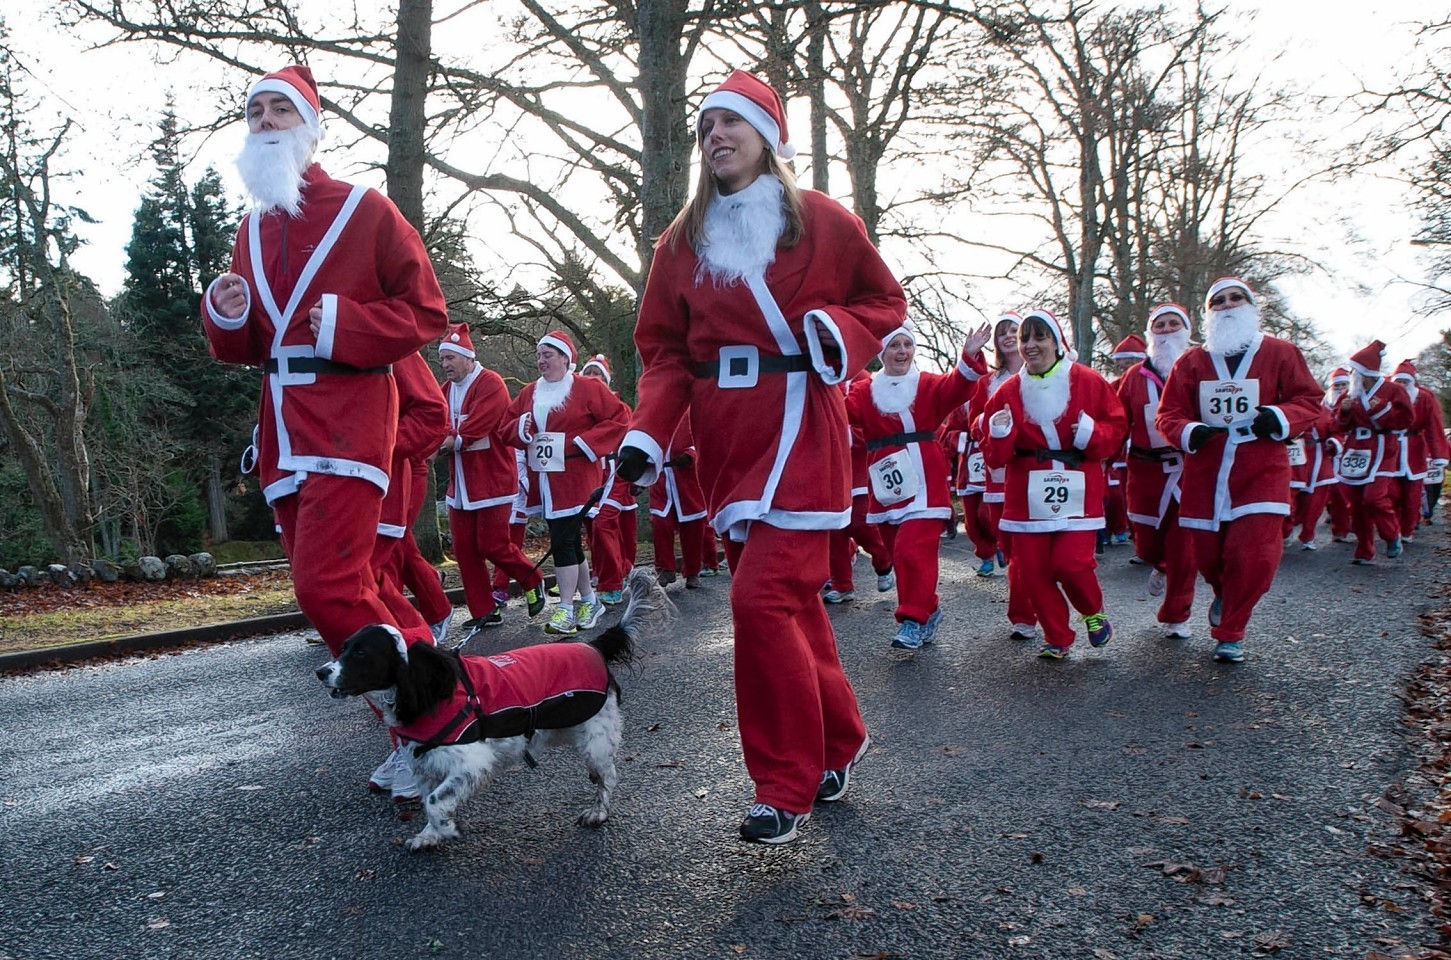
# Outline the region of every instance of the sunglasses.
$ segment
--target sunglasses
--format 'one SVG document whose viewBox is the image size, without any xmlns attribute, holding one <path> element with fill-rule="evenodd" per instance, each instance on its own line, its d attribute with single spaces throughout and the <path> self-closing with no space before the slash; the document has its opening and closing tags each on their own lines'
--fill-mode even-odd
<svg viewBox="0 0 1451 960">
<path fill-rule="evenodd" d="M 1223 306 L 1227 304 L 1237 304 L 1249 302 L 1249 298 L 1243 292 L 1236 290 L 1232 290 L 1225 293 L 1218 294 L 1211 298 L 1208 302 L 1211 308 Z"/>
</svg>

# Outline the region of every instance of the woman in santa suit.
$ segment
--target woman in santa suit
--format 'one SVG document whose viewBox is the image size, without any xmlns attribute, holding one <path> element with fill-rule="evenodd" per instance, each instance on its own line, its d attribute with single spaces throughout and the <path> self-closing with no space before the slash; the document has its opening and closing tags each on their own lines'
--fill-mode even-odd
<svg viewBox="0 0 1451 960">
<path fill-rule="evenodd" d="M 1394 497 L 1398 507 L 1402 541 L 1410 542 L 1421 519 L 1425 488 L 1431 471 L 1443 471 L 1451 451 L 1448 447 L 1440 403 L 1432 392 L 1419 388 L 1415 363 L 1408 359 L 1400 362 L 1391 378 L 1405 389 L 1414 413 L 1413 425 L 1400 436 L 1404 474 L 1394 485 Z"/>
<path fill-rule="evenodd" d="M 1114 631 L 1103 611 L 1103 594 L 1096 576 L 1095 546 L 1097 531 L 1104 528 L 1103 505 L 1105 481 L 1103 461 L 1118 453 L 1128 430 L 1122 406 L 1105 379 L 1087 366 L 1074 362 L 1057 319 L 1045 309 L 1030 313 L 1018 329 L 1024 367 L 990 397 L 985 412 L 987 431 L 982 445 L 988 466 L 1006 467 L 1005 498 L 1001 527 L 1013 534 L 1014 561 L 1045 636 L 1038 656 L 1055 659 L 1065 658 L 1076 636 L 1067 612 L 1069 603 L 1082 615 L 1092 647 L 1101 647 L 1111 640 Z"/>
<path fill-rule="evenodd" d="M 934 432 L 969 396 L 976 381 L 987 372 L 982 353 L 990 332 L 986 325 L 969 334 L 955 370 L 946 374 L 924 373 L 915 364 L 916 337 L 911 323 L 907 322 L 883 338 L 882 370 L 873 377 L 868 390 L 854 390 L 847 399 L 848 418 L 867 448 L 869 485 L 867 521 L 879 525 L 897 571 L 897 630 L 890 646 L 913 651 L 934 640 L 941 616 L 937 589 L 939 540 L 944 523 L 952 520 L 947 460 Z"/>
<path fill-rule="evenodd" d="M 698 589 L 703 553 L 702 545 L 707 511 L 694 463 L 696 453 L 688 413 L 680 422 L 665 452 L 665 461 L 659 477 L 651 486 L 649 496 L 655 563 L 662 586 L 676 581 L 678 573 L 684 576 L 686 589 Z M 678 531 L 681 549 L 681 563 L 678 572 L 675 555 L 675 542 Z"/>
<path fill-rule="evenodd" d="M 840 604 L 855 598 L 853 566 L 858 549 L 867 551 L 875 575 L 878 593 L 891 590 L 896 582 L 890 551 L 878 526 L 867 521 L 868 495 L 867 451 L 858 429 L 853 427 L 850 440 L 852 505 L 850 523 L 845 528 L 831 531 L 829 568 L 830 584 L 823 597 L 827 603 Z M 849 403 L 852 392 L 869 390 L 873 378 L 863 369 L 848 383 L 840 384 Z"/>
<path fill-rule="evenodd" d="M 551 548 L 560 604 L 546 625 L 546 632 L 567 636 L 596 625 L 605 607 L 595 594 L 581 540 L 582 512 L 603 481 L 603 456 L 617 446 L 629 424 L 629 409 L 600 379 L 574 375 L 575 346 L 568 334 L 554 330 L 539 340 L 535 359 L 541 376 L 522 390 L 505 411 L 496 432 L 501 441 L 524 449 L 530 477 L 530 502 L 540 504 L 550 530 Z M 578 589 L 579 605 L 573 602 Z"/>
<path fill-rule="evenodd" d="M 991 578 L 996 568 L 995 559 L 1003 558 L 998 542 L 997 525 L 983 499 L 989 482 L 989 473 L 972 430 L 972 420 L 980 411 L 973 412 L 973 404 L 981 396 L 985 405 L 987 378 L 980 378 L 967 402 L 958 406 L 949 416 L 944 428 L 945 449 L 956 455 L 956 466 L 951 485 L 962 505 L 964 528 L 973 545 L 974 555 L 979 560 L 978 576 Z M 1000 384 L 1005 377 L 1003 347 L 998 332 L 1005 330 L 1016 358 L 1016 328 L 1020 318 L 1015 314 L 1009 314 L 998 320 L 994 327 L 994 352 L 996 365 L 993 376 Z"/>
<path fill-rule="evenodd" d="M 603 603 L 608 606 L 623 603 L 623 585 L 625 577 L 635 562 L 634 541 L 637 535 L 636 514 L 638 506 L 631 484 L 617 477 L 614 450 L 606 454 L 604 493 L 586 522 L 586 537 L 596 588 Z M 611 386 L 612 376 L 608 360 L 604 354 L 596 354 L 581 366 L 580 375 L 601 380 L 607 387 Z"/>
<path fill-rule="evenodd" d="M 1352 375 L 1351 391 L 1337 403 L 1337 424 L 1345 439 L 1337 473 L 1348 493 L 1356 542 L 1352 564 L 1369 565 L 1376 555 L 1375 536 L 1378 532 L 1386 545 L 1386 555 L 1394 559 L 1402 553 L 1401 529 L 1393 491 L 1406 469 L 1402 456 L 1400 435 L 1414 423 L 1415 412 L 1405 388 L 1382 374 L 1384 343 L 1376 340 L 1349 358 Z"/>
<path fill-rule="evenodd" d="M 1144 360 L 1128 369 L 1115 385 L 1129 424 L 1126 478 L 1126 510 L 1133 527 L 1136 556 L 1149 567 L 1148 593 L 1163 597 L 1158 610 L 1158 620 L 1167 638 L 1187 639 L 1192 635 L 1189 620 L 1192 609 L 1196 576 L 1190 535 L 1179 523 L 1179 502 L 1183 455 L 1154 427 L 1161 395 L 1174 362 L 1188 349 L 1191 333 L 1189 310 L 1177 304 L 1169 303 L 1154 307 L 1149 316 Z"/>
<path fill-rule="evenodd" d="M 1326 400 L 1322 402 L 1318 417 L 1304 435 L 1290 442 L 1288 446 L 1291 468 L 1292 511 L 1285 524 L 1284 531 L 1287 545 L 1291 533 L 1297 525 L 1300 529 L 1298 540 L 1302 550 L 1316 550 L 1316 528 L 1331 493 L 1340 484 L 1334 466 L 1342 448 L 1341 441 L 1331 433 L 1335 422 L 1333 407 Z"/>
<path fill-rule="evenodd" d="M 697 191 L 657 244 L 634 337 L 643 365 L 632 429 L 620 451 L 621 476 L 652 483 L 665 460 L 664 449 L 687 408 L 695 430 L 697 468 L 715 530 L 724 537 L 730 566 L 739 731 L 756 798 L 739 828 L 745 840 L 773 843 L 791 841 L 815 802 L 837 801 L 847 793 L 852 765 L 869 745 L 855 695 L 842 669 L 820 590 L 827 578 L 829 532 L 848 524 L 851 504 L 848 428 L 839 382 L 852 378 L 880 349 L 880 337 L 901 325 L 907 307 L 902 289 L 867 238 L 862 222 L 824 194 L 800 189 L 783 161 L 795 154 L 786 135 L 784 107 L 774 90 L 752 75 L 738 70 L 703 101 L 695 130 L 702 157 Z"/>
</svg>

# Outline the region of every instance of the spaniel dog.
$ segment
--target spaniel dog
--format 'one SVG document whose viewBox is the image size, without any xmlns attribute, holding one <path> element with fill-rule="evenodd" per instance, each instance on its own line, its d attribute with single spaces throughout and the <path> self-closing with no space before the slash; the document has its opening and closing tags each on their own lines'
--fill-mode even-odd
<svg viewBox="0 0 1451 960">
<path fill-rule="evenodd" d="M 673 608 L 650 569 L 638 568 L 629 577 L 627 602 L 620 622 L 590 641 L 545 643 L 489 656 L 463 656 L 436 648 L 423 634 L 410 638 L 388 624 L 364 627 L 347 640 L 339 657 L 316 671 L 333 697 L 367 695 L 402 742 L 410 747 L 411 764 L 422 787 L 426 826 L 406 844 L 411 851 L 434 848 L 458 835 L 455 811 L 499 767 L 524 762 L 535 765 L 531 751 L 542 746 L 574 746 L 583 756 L 586 771 L 595 788 L 594 801 L 578 819 L 584 827 L 604 824 L 618 779 L 616 762 L 622 731 L 618 684 L 608 667 L 633 662 L 640 626 L 652 611 L 668 618 Z"/>
</svg>

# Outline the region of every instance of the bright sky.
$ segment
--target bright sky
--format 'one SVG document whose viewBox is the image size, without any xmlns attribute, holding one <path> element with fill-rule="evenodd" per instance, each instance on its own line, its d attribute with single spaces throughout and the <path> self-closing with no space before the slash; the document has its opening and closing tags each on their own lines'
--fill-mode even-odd
<svg viewBox="0 0 1451 960">
<path fill-rule="evenodd" d="M 42 134 L 67 115 L 78 123 L 62 166 L 81 175 L 52 187 L 59 200 L 85 209 L 102 222 L 77 228 L 87 245 L 76 257 L 76 266 L 113 294 L 121 285 L 132 214 L 153 168 L 145 152 L 169 90 L 175 95 L 182 115 L 205 107 L 191 90 L 196 80 L 192 66 L 155 67 L 139 47 L 88 50 L 86 41 L 57 30 L 39 3 L 15 4 L 3 15 L 23 67 L 34 75 L 20 77 L 28 94 L 42 99 L 30 122 Z M 1274 224 L 1292 249 L 1325 264 L 1329 272 L 1285 280 L 1280 286 L 1297 312 L 1315 321 L 1335 349 L 1348 354 L 1376 336 L 1389 342 L 1388 363 L 1411 356 L 1436 339 L 1451 317 L 1416 318 L 1408 306 L 1414 289 L 1404 279 L 1421 277 L 1416 249 L 1408 243 L 1416 231 L 1401 185 L 1386 176 L 1358 175 L 1353 182 L 1309 188 L 1281 211 Z M 1234 16 L 1255 18 L 1242 51 L 1242 66 L 1317 95 L 1352 94 L 1360 85 L 1385 86 L 1408 64 L 1414 23 L 1451 15 L 1451 5 L 1413 0 L 1352 2 L 1222 0 Z M 244 130 L 240 122 L 204 144 L 195 145 L 200 163 L 214 163 L 240 195 L 230 164 Z M 1320 115 L 1307 103 L 1303 121 L 1322 130 L 1338 131 L 1353 122 L 1353 114 Z M 360 176 L 335 155 L 323 157 L 334 172 L 381 186 L 377 174 Z"/>
</svg>

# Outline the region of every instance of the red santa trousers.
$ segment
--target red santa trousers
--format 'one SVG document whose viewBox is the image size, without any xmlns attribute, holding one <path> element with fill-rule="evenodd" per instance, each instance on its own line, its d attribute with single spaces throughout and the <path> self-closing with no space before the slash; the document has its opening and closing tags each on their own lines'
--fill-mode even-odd
<svg viewBox="0 0 1451 960">
<path fill-rule="evenodd" d="M 1326 507 L 1330 520 L 1331 537 L 1338 540 L 1346 538 L 1352 530 L 1353 523 L 1347 484 L 1342 483 L 1331 485 Z"/>
<path fill-rule="evenodd" d="M 940 536 L 945 522 L 937 518 L 908 519 L 900 524 L 886 523 L 880 525 L 883 539 L 891 551 L 892 565 L 896 572 L 896 588 L 898 600 L 895 616 L 897 623 L 909 619 L 923 624 L 939 607 L 938 597 Z"/>
<path fill-rule="evenodd" d="M 1196 572 L 1193 554 L 1193 540 L 1189 531 L 1181 527 L 1178 521 L 1178 501 L 1172 500 L 1158 528 L 1135 522 L 1133 526 L 1136 555 L 1147 565 L 1163 573 L 1166 578 L 1164 597 L 1158 610 L 1157 618 L 1160 623 L 1175 624 L 1187 622 L 1191 616 L 1195 590 Z"/>
<path fill-rule="evenodd" d="M 497 608 L 486 563 L 492 563 L 519 583 L 525 591 L 543 582 L 543 576 L 526 557 L 521 548 L 510 539 L 508 521 L 511 507 L 508 503 L 474 510 L 449 509 L 449 522 L 466 601 L 472 618 L 487 617 Z"/>
<path fill-rule="evenodd" d="M 378 535 L 375 540 L 374 551 L 371 561 L 372 569 L 377 582 L 379 598 L 392 614 L 394 624 L 401 629 L 427 627 L 428 623 L 419 611 L 402 593 L 400 573 L 402 554 L 401 549 L 402 539 Z"/>
<path fill-rule="evenodd" d="M 279 499 L 272 504 L 290 566 L 295 596 L 301 611 L 308 617 L 334 657 L 338 656 L 346 639 L 362 627 L 380 623 L 398 625 L 379 596 L 377 582 L 371 565 L 382 501 L 382 491 L 368 480 L 324 474 L 310 474 L 295 493 Z"/>
<path fill-rule="evenodd" d="M 1015 535 L 1009 531 L 1001 531 L 998 526 L 1003 510 L 1003 503 L 986 503 L 992 528 L 996 533 L 999 548 L 1008 564 L 1007 571 L 1008 596 L 1007 601 L 1007 619 L 1012 626 L 1031 629 L 1039 623 L 1033 608 L 1028 588 L 1023 581 L 1023 566 L 1013 563 Z"/>
<path fill-rule="evenodd" d="M 701 556 L 703 569 L 718 570 L 720 564 L 719 545 L 713 529 L 707 520 L 703 528 Z"/>
<path fill-rule="evenodd" d="M 1023 587 L 1043 632 L 1045 642 L 1066 649 L 1074 642 L 1076 632 L 1069 619 L 1069 604 L 1084 616 L 1103 612 L 1103 594 L 1096 576 L 1095 546 L 1097 530 L 1081 530 L 1049 533 L 1014 532 L 1012 536 L 1013 560 L 1010 568 L 1019 570 Z"/>
<path fill-rule="evenodd" d="M 974 554 L 979 560 L 994 559 L 999 547 L 994 526 L 989 516 L 988 505 L 984 503 L 982 493 L 968 493 L 960 495 L 963 512 L 964 528 L 974 547 Z"/>
<path fill-rule="evenodd" d="M 623 513 L 618 508 L 604 504 L 594 518 L 585 520 L 586 541 L 590 554 L 590 570 L 597 580 L 596 588 L 601 591 L 622 591 L 624 578 L 627 571 L 623 555 L 620 519 Z"/>
<path fill-rule="evenodd" d="M 522 552 L 526 537 L 527 525 L 524 521 L 517 523 L 510 521 L 508 533 L 510 543 L 519 548 Z M 502 567 L 495 565 L 492 577 L 492 585 L 495 590 L 507 592 L 510 581 L 509 572 Z"/>
<path fill-rule="evenodd" d="M 678 521 L 673 514 L 664 516 L 652 515 L 652 535 L 656 569 L 663 571 L 679 571 L 687 578 L 699 575 L 701 568 L 703 539 L 705 523 L 704 517 L 686 521 Z M 681 549 L 680 564 L 678 569 L 674 547 L 677 530 L 680 538 Z"/>
<path fill-rule="evenodd" d="M 1402 537 L 1413 535 L 1421 522 L 1421 510 L 1424 488 L 1424 480 L 1413 480 L 1402 477 L 1392 479 L 1393 496 L 1397 507 L 1399 519 L 1399 530 Z"/>
<path fill-rule="evenodd" d="M 1308 491 L 1302 489 L 1293 491 L 1292 515 L 1285 520 L 1284 534 L 1287 538 L 1297 525 L 1300 529 L 1298 539 L 1299 543 L 1309 543 L 1314 541 L 1319 520 L 1324 511 L 1332 490 L 1337 485 L 1331 484 Z"/>
<path fill-rule="evenodd" d="M 1249 514 L 1221 524 L 1219 531 L 1193 530 L 1193 550 L 1196 566 L 1222 603 L 1220 625 L 1210 629 L 1211 638 L 1223 642 L 1239 642 L 1243 640 L 1253 610 L 1258 601 L 1271 587 L 1283 553 L 1282 515 L 1266 514 Z"/>
<path fill-rule="evenodd" d="M 1127 508 L 1126 489 L 1121 481 L 1118 485 L 1106 485 L 1104 497 L 1104 514 L 1107 533 L 1114 536 L 1129 532 L 1130 524 Z"/>
<path fill-rule="evenodd" d="M 783 530 L 758 521 L 750 526 L 747 542 L 726 541 L 726 552 L 733 576 L 731 587 L 738 722 L 747 770 L 755 784 L 756 800 L 796 814 L 811 811 L 823 770 L 843 768 L 856 755 L 866 736 L 856 697 L 841 665 L 834 636 L 819 590 L 827 575 L 828 531 Z"/>
<path fill-rule="evenodd" d="M 1373 559 L 1376 553 L 1375 534 L 1379 533 L 1382 540 L 1388 544 L 1400 537 L 1399 515 L 1393 497 L 1393 485 L 1398 479 L 1382 477 L 1364 485 L 1345 485 L 1349 498 L 1353 530 L 1357 539 L 1354 555 L 1356 559 Z"/>
<path fill-rule="evenodd" d="M 830 531 L 829 573 L 833 589 L 843 593 L 854 590 L 853 568 L 857 548 L 863 549 L 868 553 L 874 572 L 881 576 L 892 569 L 893 560 L 878 525 L 867 522 L 868 496 L 862 494 L 853 497 L 850 523 L 845 529 Z"/>
<path fill-rule="evenodd" d="M 417 601 L 419 611 L 430 624 L 439 622 L 452 614 L 453 608 L 442 586 L 437 569 L 423 557 L 414 536 L 413 527 L 425 506 L 432 504 L 432 488 L 428 461 L 414 462 L 411 481 L 407 531 L 395 549 L 398 563 L 398 578 L 402 585 L 409 589 Z"/>
</svg>

